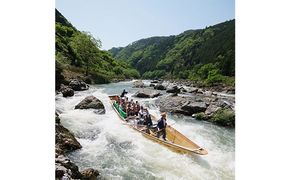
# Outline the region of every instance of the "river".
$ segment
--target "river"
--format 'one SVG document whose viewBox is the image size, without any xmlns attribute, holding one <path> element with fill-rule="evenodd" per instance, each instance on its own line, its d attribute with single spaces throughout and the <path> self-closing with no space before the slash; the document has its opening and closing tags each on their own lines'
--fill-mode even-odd
<svg viewBox="0 0 290 180">
<path fill-rule="evenodd" d="M 168 124 L 172 124 L 173 127 L 182 133 L 194 142 L 207 150 L 209 154 L 204 156 L 192 155 L 182 155 L 171 151 L 165 147 L 151 141 L 132 129 L 123 124 L 118 120 L 118 116 L 112 108 L 109 101 L 108 95 L 121 93 L 124 88 L 128 91 L 129 99 L 137 89 L 132 88 L 133 81 L 127 81 L 123 82 L 101 85 L 91 85 L 90 90 L 75 92 L 74 97 L 64 98 L 60 94 L 56 96 L 56 109 L 60 114 L 61 123 L 73 133 L 84 148 L 68 154 L 69 158 L 79 166 L 80 170 L 91 167 L 99 170 L 101 174 L 101 179 L 204 179 L 208 180 L 229 179 L 235 179 L 235 130 L 217 126 L 210 123 L 197 121 L 190 117 L 173 115 L 169 114 L 168 119 Z M 101 100 L 104 104 L 107 113 L 98 116 L 93 110 L 75 110 L 73 107 L 88 95 L 93 95 Z M 154 104 L 157 98 L 149 99 L 141 99 L 133 98 L 150 109 L 150 113 L 160 116 L 159 108 Z"/>
</svg>

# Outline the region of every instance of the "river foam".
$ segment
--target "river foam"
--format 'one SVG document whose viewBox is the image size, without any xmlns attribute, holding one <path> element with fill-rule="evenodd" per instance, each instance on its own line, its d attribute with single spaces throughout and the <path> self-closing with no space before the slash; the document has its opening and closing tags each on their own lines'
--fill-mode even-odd
<svg viewBox="0 0 290 180">
<path fill-rule="evenodd" d="M 81 170 L 90 167 L 100 170 L 103 179 L 109 179 L 234 179 L 235 159 L 235 131 L 231 130 L 208 123 L 196 121 L 189 117 L 169 115 L 168 119 L 168 123 L 198 144 L 208 150 L 209 154 L 205 156 L 191 155 L 182 155 L 171 151 L 165 147 L 151 141 L 127 126 L 119 120 L 117 115 L 110 105 L 108 95 L 120 93 L 124 88 L 129 91 L 129 98 L 136 90 L 132 88 L 132 81 L 104 85 L 92 86 L 89 91 L 76 92 L 74 97 L 64 98 L 59 95 L 56 96 L 56 108 L 60 113 L 61 123 L 73 133 L 84 148 L 73 152 L 68 155 L 79 167 Z M 100 99 L 104 104 L 106 111 L 105 115 L 98 115 L 92 110 L 74 110 L 75 105 L 88 95 L 93 95 Z M 150 108 L 150 112 L 158 116 L 160 115 L 159 109 L 154 103 L 156 99 L 138 99 L 143 105 Z"/>
</svg>

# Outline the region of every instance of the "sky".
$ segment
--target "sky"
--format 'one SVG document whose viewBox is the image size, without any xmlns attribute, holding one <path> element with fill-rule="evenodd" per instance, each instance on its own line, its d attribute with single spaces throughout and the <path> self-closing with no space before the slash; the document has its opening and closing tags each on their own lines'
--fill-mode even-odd
<svg viewBox="0 0 290 180">
<path fill-rule="evenodd" d="M 198 29 L 236 18 L 235 17 L 235 0 L 56 0 L 56 7 L 78 30 L 90 32 L 95 38 L 99 38 L 102 42 L 102 49 L 108 50 L 113 47 L 123 47 L 137 40 L 154 36 L 163 36 L 176 35 L 190 29 Z"/>
</svg>

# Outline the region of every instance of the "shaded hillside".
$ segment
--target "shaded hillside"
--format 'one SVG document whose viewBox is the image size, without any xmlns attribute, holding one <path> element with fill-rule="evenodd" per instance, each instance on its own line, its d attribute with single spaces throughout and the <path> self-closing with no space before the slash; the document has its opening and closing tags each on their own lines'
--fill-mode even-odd
<svg viewBox="0 0 290 180">
<path fill-rule="evenodd" d="M 109 82 L 114 79 L 137 78 L 139 77 L 139 73 L 126 62 L 117 61 L 106 51 L 100 50 L 101 45 L 101 41 L 99 39 L 95 39 L 90 33 L 86 32 L 81 32 L 76 29 L 58 10 L 56 10 L 55 37 L 55 44 L 56 66 L 56 80 L 58 83 L 58 77 L 63 79 L 60 74 L 62 74 L 68 78 L 75 78 L 78 76 L 84 79 L 88 79 L 94 83 L 105 83 Z"/>
<path fill-rule="evenodd" d="M 204 29 L 194 30 L 189 30 L 175 36 L 161 37 L 153 37 L 136 41 L 126 47 L 120 48 L 112 48 L 110 51 L 113 57 L 122 61 L 128 62 L 138 70 L 144 78 L 158 78 L 162 77 L 188 79 L 204 81 L 208 79 L 207 83 L 229 81 L 228 77 L 233 77 L 235 74 L 235 20 L 230 20 Z"/>
</svg>

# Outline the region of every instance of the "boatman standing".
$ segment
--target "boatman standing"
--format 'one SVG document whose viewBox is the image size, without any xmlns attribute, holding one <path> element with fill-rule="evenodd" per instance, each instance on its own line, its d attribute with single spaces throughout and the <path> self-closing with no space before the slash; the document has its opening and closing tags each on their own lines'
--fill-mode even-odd
<svg viewBox="0 0 290 180">
<path fill-rule="evenodd" d="M 158 126 L 157 138 L 159 138 L 162 134 L 162 138 L 166 141 L 166 124 L 167 126 L 166 119 L 166 114 L 164 111 L 161 115 L 161 119 L 158 121 L 157 128 Z"/>
<path fill-rule="evenodd" d="M 120 97 L 121 97 L 121 98 L 125 96 L 125 94 L 129 93 L 125 91 L 127 90 L 124 89 Z"/>
</svg>

